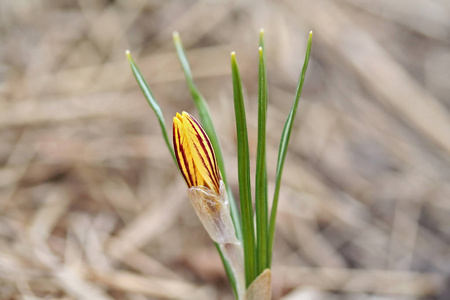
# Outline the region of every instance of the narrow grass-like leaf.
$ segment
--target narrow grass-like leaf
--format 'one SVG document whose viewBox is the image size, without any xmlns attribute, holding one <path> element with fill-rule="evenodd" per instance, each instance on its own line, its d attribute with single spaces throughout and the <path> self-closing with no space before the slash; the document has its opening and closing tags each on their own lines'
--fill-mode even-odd
<svg viewBox="0 0 450 300">
<path fill-rule="evenodd" d="M 233 86 L 237 137 L 238 168 L 239 180 L 239 187 L 241 214 L 243 235 L 244 253 L 246 281 L 247 288 L 256 277 L 255 250 L 255 239 L 253 223 L 253 212 L 251 192 L 250 173 L 250 165 L 249 152 L 248 137 L 244 102 L 242 90 L 242 85 L 239 71 L 234 51 L 231 54 L 231 62 Z"/>
<path fill-rule="evenodd" d="M 259 60 L 259 82 L 258 105 L 258 137 L 257 146 L 256 169 L 255 198 L 257 250 L 257 276 L 267 268 L 268 242 L 268 214 L 267 191 L 266 152 L 266 129 L 267 107 L 267 85 L 265 63 L 264 47 L 263 36 L 264 32 L 262 29 L 260 35 Z"/>
<path fill-rule="evenodd" d="M 274 239 L 275 227 L 279 194 L 282 175 L 285 159 L 289 142 L 294 120 L 296 115 L 297 110 L 299 101 L 301 95 L 307 69 L 310 57 L 311 50 L 312 34 L 312 30 L 309 35 L 305 57 L 304 63 L 297 87 L 295 99 L 290 112 L 285 123 L 280 142 L 278 155 L 276 177 L 276 181 L 272 207 L 270 216 L 269 241 L 269 261 L 268 266 L 270 267 L 272 255 L 272 251 Z"/>
<path fill-rule="evenodd" d="M 219 167 L 222 176 L 222 180 L 224 181 L 227 191 L 228 198 L 230 202 L 231 213 L 237 236 L 242 241 L 242 235 L 241 222 L 237 206 L 227 180 L 225 166 L 221 149 L 220 144 L 211 119 L 206 101 L 195 84 L 187 58 L 182 45 L 181 39 L 177 31 L 173 33 L 173 38 L 177 53 L 180 62 L 185 75 L 186 80 L 193 99 L 198 111 L 202 125 L 210 139 L 216 154 Z"/>
<path fill-rule="evenodd" d="M 127 50 L 126 55 L 136 80 L 138 83 L 147 101 L 153 110 L 159 122 L 162 133 L 166 144 L 171 154 L 175 164 L 177 164 L 173 148 L 169 140 L 166 129 L 163 115 L 159 105 L 155 99 L 149 87 L 136 64 L 135 63 L 132 58 L 129 50 Z"/>
</svg>

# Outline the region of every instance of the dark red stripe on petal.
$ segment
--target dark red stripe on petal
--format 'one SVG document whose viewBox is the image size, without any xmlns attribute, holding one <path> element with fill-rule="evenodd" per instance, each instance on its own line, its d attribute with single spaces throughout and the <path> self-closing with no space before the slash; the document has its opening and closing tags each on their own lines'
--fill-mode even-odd
<svg viewBox="0 0 450 300">
<path fill-rule="evenodd" d="M 218 178 L 220 179 L 220 174 L 218 166 L 217 161 L 215 154 L 214 149 L 210 140 L 204 129 L 195 118 L 188 114 L 192 119 L 198 126 L 198 127 L 201 131 L 203 136 L 205 137 L 204 140 L 205 140 L 207 144 L 209 149 L 211 149 L 212 157 L 213 155 L 212 161 L 214 162 L 210 165 L 213 166 L 213 167 L 217 177 Z"/>
<path fill-rule="evenodd" d="M 217 193 L 219 190 L 219 185 L 220 177 L 218 173 L 217 160 L 216 162 L 214 150 L 206 133 L 196 120 L 191 116 L 192 120 L 188 118 L 188 120 L 196 132 L 196 136 L 202 148 L 204 154 L 206 154 L 208 162 L 206 163 L 201 153 L 198 149 L 196 145 L 198 143 L 194 143 L 197 152 L 201 158 L 203 164 L 207 170 L 209 177 L 213 182 L 217 189 Z M 191 122 L 195 122 L 196 126 Z M 200 131 L 202 132 L 198 132 L 197 127 Z M 211 155 L 207 154 L 211 153 Z M 206 146 L 205 144 L 206 141 Z"/>
<path fill-rule="evenodd" d="M 189 167 L 186 159 L 186 155 L 182 146 L 182 142 L 179 127 L 178 129 L 174 122 L 173 127 L 173 143 L 175 148 L 175 152 L 178 165 L 184 179 L 188 187 L 189 187 L 193 186 L 193 182 L 192 177 L 189 171 Z M 183 168 L 184 165 L 184 170 Z"/>
</svg>

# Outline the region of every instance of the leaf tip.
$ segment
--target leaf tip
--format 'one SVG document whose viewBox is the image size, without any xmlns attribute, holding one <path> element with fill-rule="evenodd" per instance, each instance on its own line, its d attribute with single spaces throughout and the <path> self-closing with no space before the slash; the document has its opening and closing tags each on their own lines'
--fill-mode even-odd
<svg viewBox="0 0 450 300">
<path fill-rule="evenodd" d="M 174 31 L 172 34 L 173 39 L 175 42 L 179 42 L 180 40 L 180 36 L 178 31 Z"/>
<path fill-rule="evenodd" d="M 127 49 L 125 52 L 127 59 L 129 62 L 129 63 L 133 64 L 133 60 L 131 56 L 130 50 Z"/>
<path fill-rule="evenodd" d="M 260 46 L 263 46 L 264 44 L 264 32 L 265 32 L 263 28 L 261 28 L 260 31 L 259 42 Z"/>
</svg>

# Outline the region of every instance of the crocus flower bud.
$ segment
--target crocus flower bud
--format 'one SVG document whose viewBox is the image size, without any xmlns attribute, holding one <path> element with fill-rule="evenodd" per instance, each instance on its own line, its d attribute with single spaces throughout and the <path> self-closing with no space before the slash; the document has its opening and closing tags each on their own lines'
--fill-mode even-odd
<svg viewBox="0 0 450 300">
<path fill-rule="evenodd" d="M 231 217 L 224 183 L 221 179 L 220 173 L 213 148 L 211 143 L 203 128 L 190 114 L 184 112 L 180 115 L 178 112 L 173 120 L 173 141 L 175 154 L 179 168 L 188 186 L 188 196 L 201 222 L 212 240 L 218 244 L 221 250 L 222 255 L 227 262 L 236 281 L 239 298 L 241 300 L 245 299 L 245 284 L 243 260 L 243 251 L 242 246 L 236 235 L 234 226 Z"/>
<path fill-rule="evenodd" d="M 200 220 L 210 236 L 212 240 L 219 244 L 238 242 L 230 215 L 228 203 L 223 182 L 221 178 L 213 148 L 209 139 L 201 125 L 189 114 L 184 111 L 181 115 L 177 113 L 173 123 L 173 135 L 175 152 L 178 164 L 182 174 L 189 188 L 188 193 L 189 198 Z"/>
<path fill-rule="evenodd" d="M 211 143 L 205 131 L 193 116 L 183 111 L 182 114 L 177 113 L 173 120 L 173 141 L 176 157 L 179 167 L 188 187 L 201 186 L 208 188 L 217 194 L 220 194 L 220 183 L 221 179 L 219 170 L 214 151 Z"/>
</svg>

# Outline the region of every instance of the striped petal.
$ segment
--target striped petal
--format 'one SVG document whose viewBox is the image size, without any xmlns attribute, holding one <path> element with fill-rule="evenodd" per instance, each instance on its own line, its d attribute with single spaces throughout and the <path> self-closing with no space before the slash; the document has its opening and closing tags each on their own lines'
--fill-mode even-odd
<svg viewBox="0 0 450 300">
<path fill-rule="evenodd" d="M 220 182 L 221 178 L 213 148 L 209 139 L 204 130 L 195 118 L 183 111 L 182 114 L 177 113 L 173 120 L 173 140 L 176 157 L 179 167 L 188 187 L 199 186 L 203 186 L 208 188 L 219 194 L 220 188 Z"/>
</svg>

